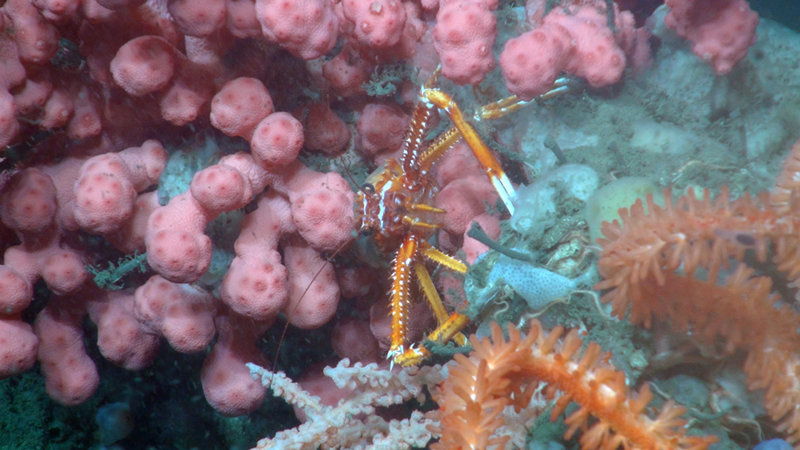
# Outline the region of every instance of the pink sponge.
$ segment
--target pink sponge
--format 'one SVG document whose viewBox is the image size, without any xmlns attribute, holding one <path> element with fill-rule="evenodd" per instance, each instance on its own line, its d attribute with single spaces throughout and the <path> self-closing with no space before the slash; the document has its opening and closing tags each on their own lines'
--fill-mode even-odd
<svg viewBox="0 0 800 450">
<path fill-rule="evenodd" d="M 259 320 L 263 320 L 274 317 L 284 305 L 288 297 L 287 278 L 287 272 L 281 261 L 281 255 L 275 250 L 269 250 L 259 255 L 238 255 L 232 262 L 223 280 L 220 290 L 221 299 L 236 312 Z"/>
<path fill-rule="evenodd" d="M 31 368 L 36 360 L 38 340 L 32 329 L 27 323 L 17 320 L 4 318 L 0 317 L 0 379 L 21 373 Z"/>
<path fill-rule="evenodd" d="M 337 156 L 346 150 L 347 146 L 350 141 L 351 134 L 349 129 L 345 123 L 330 107 L 327 102 L 315 102 L 303 111 L 305 117 L 303 121 L 304 125 L 304 132 L 305 146 L 307 149 L 321 152 L 329 156 Z"/>
<path fill-rule="evenodd" d="M 227 30 L 236 38 L 259 37 L 261 34 L 261 30 L 255 14 L 255 2 L 251 0 L 240 1 L 230 0 L 226 2 L 227 15 L 226 13 Z"/>
<path fill-rule="evenodd" d="M 265 38 L 282 46 L 297 57 L 307 60 L 314 59 L 324 55 L 334 47 L 338 34 L 339 21 L 333 7 L 333 2 L 326 0 L 306 0 L 302 1 L 284 0 L 258 0 L 256 4 L 256 13 Z"/>
<path fill-rule="evenodd" d="M 77 252 L 70 249 L 52 248 L 42 253 L 47 256 L 43 260 L 41 268 L 41 274 L 42 278 L 53 292 L 60 294 L 74 292 L 85 281 L 88 276 L 83 262 Z"/>
<path fill-rule="evenodd" d="M 485 75 L 495 67 L 495 62 L 492 48 L 497 34 L 495 16 L 491 10 L 489 2 L 485 0 L 452 1 L 442 2 L 437 16 L 437 20 L 433 33 L 435 47 L 441 59 L 442 74 L 449 79 L 459 84 L 477 84 L 483 79 Z"/>
<path fill-rule="evenodd" d="M 250 155 L 243 153 L 237 153 L 223 157 L 216 165 L 211 166 L 196 174 L 192 181 L 189 191 L 172 198 L 168 204 L 155 210 L 149 217 L 145 239 L 149 265 L 166 279 L 178 283 L 195 281 L 208 270 L 211 260 L 212 245 L 210 238 L 203 233 L 209 222 L 222 212 L 244 206 L 258 192 L 264 189 L 267 183 L 267 172 L 256 164 Z"/>
<path fill-rule="evenodd" d="M 602 87 L 619 81 L 626 66 L 626 56 L 608 25 L 604 5 L 586 5 L 578 7 L 554 9 L 544 18 L 540 26 L 508 41 L 500 56 L 500 65 L 509 91 L 527 100 L 548 91 L 560 72 L 565 71 L 585 79 L 592 87 Z M 620 38 L 631 33 L 619 33 Z M 621 27 L 624 23 L 619 20 L 617 26 Z"/>
<path fill-rule="evenodd" d="M 470 224 L 463 236 L 463 244 L 462 248 L 464 252 L 466 262 L 471 265 L 474 264 L 477 258 L 488 251 L 489 247 L 473 238 L 468 235 Z M 483 213 L 475 217 L 472 222 L 477 223 L 491 239 L 496 240 L 500 236 L 501 230 L 500 219 L 487 213 Z"/>
<path fill-rule="evenodd" d="M 176 68 L 176 49 L 166 40 L 157 36 L 142 36 L 131 40 L 120 47 L 110 64 L 110 69 L 115 82 L 128 93 L 134 96 L 142 96 L 165 88 L 174 76 Z"/>
<path fill-rule="evenodd" d="M 575 56 L 567 62 L 566 70 L 584 79 L 593 87 L 600 87 L 612 84 L 619 80 L 625 67 L 626 59 L 624 52 L 617 44 L 615 37 L 607 24 L 608 20 L 607 15 L 596 8 L 590 7 L 579 8 L 573 16 L 557 10 L 545 17 L 545 22 L 561 23 L 569 31 L 574 43 Z"/>
<path fill-rule="evenodd" d="M 216 313 L 215 300 L 209 293 L 187 284 L 171 283 L 160 276 L 155 275 L 135 291 L 133 306 L 135 317 L 153 332 L 164 336 L 175 350 L 185 353 L 193 353 L 202 351 L 215 335 L 214 318 Z"/>
<path fill-rule="evenodd" d="M 98 348 L 103 356 L 110 361 L 129 370 L 139 370 L 148 366 L 154 359 L 159 347 L 159 336 L 152 333 L 133 315 L 134 295 L 120 291 L 110 291 L 107 296 L 103 295 L 99 301 L 93 301 L 89 307 L 91 320 L 97 325 L 98 333 L 97 343 Z"/>
<path fill-rule="evenodd" d="M 444 187 L 436 199 L 436 206 L 446 211 L 444 222 L 444 229 L 456 235 L 464 234 L 473 218 L 485 212 L 488 205 L 496 204 L 498 197 L 496 192 L 486 177 L 481 175 L 469 175 L 451 182 Z"/>
<path fill-rule="evenodd" d="M 88 277 L 88 273 L 80 255 L 75 250 L 60 247 L 57 234 L 51 234 L 48 241 L 42 240 L 42 248 L 32 248 L 24 244 L 8 248 L 4 255 L 5 265 L 12 268 L 31 285 L 41 277 L 53 292 L 59 294 L 64 294 L 76 291 Z"/>
<path fill-rule="evenodd" d="M 713 67 L 717 74 L 726 74 L 747 54 L 748 48 L 756 42 L 756 30 L 759 20 L 757 13 L 752 11 L 745 0 L 668 0 L 664 3 L 671 9 L 665 17 L 665 24 L 680 36 L 690 41 L 694 53 Z"/>
<path fill-rule="evenodd" d="M 99 375 L 93 362 L 86 352 L 83 341 L 84 337 L 81 325 L 82 312 L 71 312 L 68 308 L 58 309 L 53 305 L 60 302 L 50 302 L 37 316 L 34 328 L 39 340 L 38 356 L 45 379 L 46 391 L 50 397 L 64 405 L 74 405 L 82 403 L 92 395 L 99 384 Z"/>
<path fill-rule="evenodd" d="M 0 314 L 4 315 L 17 314 L 21 312 L 27 308 L 32 300 L 33 292 L 32 285 L 25 280 L 19 273 L 10 267 L 5 265 L 0 265 Z"/>
<path fill-rule="evenodd" d="M 76 202 L 75 217 L 81 227 L 92 232 L 101 234 L 110 232 L 118 228 L 131 215 L 136 197 L 136 191 L 128 180 L 124 164 L 116 154 L 111 153 L 92 158 L 84 167 L 76 186 Z"/>
<path fill-rule="evenodd" d="M 331 345 L 333 349 L 340 358 L 347 358 L 355 362 L 360 361 L 364 363 L 377 362 L 380 357 L 380 352 L 377 341 L 370 331 L 369 323 L 366 319 L 345 318 L 347 319 L 338 320 L 331 334 Z"/>
<path fill-rule="evenodd" d="M 240 316 L 217 316 L 216 324 L 219 334 L 218 340 L 204 362 L 201 372 L 201 381 L 207 401 L 218 411 L 224 415 L 235 416 L 252 412 L 260 406 L 266 394 L 266 389 L 250 375 L 249 370 L 245 364 L 250 362 L 263 366 L 268 364 L 255 343 L 268 324 L 254 322 Z"/>
<path fill-rule="evenodd" d="M 351 234 L 355 228 L 354 205 L 355 196 L 347 183 L 342 176 L 335 172 L 325 173 L 319 173 L 305 167 L 298 163 L 290 173 L 288 180 L 292 217 L 301 236 L 317 250 L 326 251 L 333 251 L 343 244 L 351 239 Z"/>
<path fill-rule="evenodd" d="M 117 153 L 107 153 L 90 158 L 82 167 L 74 188 L 75 198 L 75 219 L 82 228 L 90 232 L 100 234 L 108 234 L 121 228 L 132 216 L 138 191 L 143 190 L 156 183 L 166 164 L 166 153 L 163 147 L 157 140 L 147 140 L 139 147 L 131 147 Z"/>
<path fill-rule="evenodd" d="M 357 55 L 353 48 L 346 47 L 333 58 L 323 64 L 322 69 L 323 76 L 337 94 L 343 97 L 347 97 L 364 92 L 363 85 L 367 82 L 372 71 L 372 67 L 370 63 Z"/>
<path fill-rule="evenodd" d="M 212 98 L 210 119 L 213 126 L 230 136 L 239 136 L 249 140 L 257 124 L 274 111 L 272 99 L 263 83 L 256 78 L 240 77 L 226 83 L 218 93 Z"/>
<path fill-rule="evenodd" d="M 16 118 L 16 110 L 13 96 L 6 90 L 0 89 L 0 145 L 8 145 L 20 130 L 20 126 L 19 122 Z"/>
<path fill-rule="evenodd" d="M 8 314 L 17 313 L 26 308 L 31 299 L 33 285 L 39 278 L 43 278 L 53 292 L 61 294 L 74 291 L 85 281 L 87 274 L 81 256 L 74 250 L 61 244 L 61 237 L 54 219 L 56 212 L 56 189 L 51 177 L 37 169 L 29 168 L 16 173 L 8 183 L 7 188 L 0 197 L 0 218 L 5 225 L 16 232 L 22 243 L 7 248 L 3 256 L 4 265 L 0 265 L 0 289 L 2 293 L 0 303 L 5 311 L 0 310 L 0 314 Z"/>
<path fill-rule="evenodd" d="M 50 177 L 36 168 L 28 168 L 14 174 L 4 189 L 7 193 L 0 198 L 0 218 L 5 225 L 18 231 L 27 232 L 38 232 L 43 230 L 52 223 L 56 209 L 56 189 Z"/>
<path fill-rule="evenodd" d="M 226 14 L 226 4 L 225 0 L 170 0 L 167 4 L 169 12 L 182 33 L 192 36 L 208 36 L 220 28 L 225 24 Z"/>
<path fill-rule="evenodd" d="M 295 237 L 289 239 L 284 248 L 284 259 L 289 275 L 289 300 L 284 309 L 288 321 L 293 325 L 299 328 L 306 329 L 319 327 L 332 318 L 336 310 L 340 296 L 340 292 L 332 264 L 322 258 L 318 252 L 300 239 Z"/>
<path fill-rule="evenodd" d="M 364 107 L 358 120 L 357 125 L 360 147 L 368 156 L 374 156 L 378 153 L 386 151 L 391 152 L 399 149 L 402 144 L 409 121 L 409 116 L 398 107 L 380 104 L 369 104 Z"/>
<path fill-rule="evenodd" d="M 25 30 L 25 32 L 12 33 L 22 62 L 30 62 L 36 64 L 44 64 L 55 54 L 58 49 L 59 32 L 54 25 L 45 19 L 33 2 L 22 0 L 9 0 L 3 5 L 4 14 L 11 20 L 4 27 L 15 30 Z"/>
<path fill-rule="evenodd" d="M 168 205 L 157 209 L 150 216 L 145 237 L 149 265 L 165 278 L 178 282 L 187 282 L 194 281 L 207 271 L 211 261 L 212 248 L 211 239 L 202 233 L 211 217 L 205 214 L 203 209 L 190 193 L 186 192 L 171 199 Z"/>
<path fill-rule="evenodd" d="M 250 144 L 253 157 L 260 165 L 269 169 L 276 169 L 287 165 L 295 160 L 304 143 L 304 137 L 302 124 L 287 112 L 278 112 L 269 115 L 259 122 L 253 133 Z"/>
<path fill-rule="evenodd" d="M 248 214 L 243 221 L 241 233 L 234 244 L 236 255 L 220 286 L 220 297 L 234 312 L 259 320 L 272 319 L 286 303 L 289 289 L 286 269 L 277 250 L 279 239 L 285 234 L 295 231 L 288 202 L 274 191 L 270 191 L 259 198 L 257 209 Z"/>
<path fill-rule="evenodd" d="M 394 45 L 400 40 L 406 20 L 406 11 L 401 0 L 343 0 L 342 5 L 342 12 L 345 19 L 348 35 L 353 36 L 357 42 L 367 47 L 384 48 Z"/>
<path fill-rule="evenodd" d="M 208 167 L 196 173 L 190 185 L 190 191 L 195 200 L 200 203 L 207 214 L 214 216 L 226 211 L 230 211 L 244 206 L 250 199 L 253 193 L 248 185 L 248 181 L 243 174 L 233 167 L 221 164 L 217 164 Z"/>
</svg>

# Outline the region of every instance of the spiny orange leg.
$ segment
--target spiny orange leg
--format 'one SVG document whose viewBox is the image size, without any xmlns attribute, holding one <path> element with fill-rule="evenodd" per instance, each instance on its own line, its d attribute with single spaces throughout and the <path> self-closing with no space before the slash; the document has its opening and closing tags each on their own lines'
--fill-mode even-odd
<svg viewBox="0 0 800 450">
<path fill-rule="evenodd" d="M 429 171 L 434 163 L 462 137 L 458 128 L 452 127 L 437 137 L 428 145 L 419 158 L 420 171 Z M 515 94 L 492 103 L 480 107 L 474 114 L 474 119 L 478 121 L 499 119 L 522 108 L 532 102 L 519 99 Z M 570 79 L 562 77 L 556 80 L 551 90 L 535 98 L 535 100 L 546 100 L 568 92 L 571 88 Z"/>
<path fill-rule="evenodd" d="M 500 165 L 484 142 L 480 138 L 474 128 L 464 118 L 460 109 L 450 95 L 438 90 L 424 87 L 421 94 L 422 99 L 445 111 L 486 172 L 492 184 L 510 213 L 514 215 L 514 207 L 512 201 L 515 196 L 515 189 Z"/>
<path fill-rule="evenodd" d="M 442 343 L 452 338 L 460 345 L 466 345 L 466 337 L 458 331 L 466 324 L 468 320 L 463 323 L 461 327 L 446 334 L 441 328 L 454 316 L 462 316 L 458 313 L 455 313 L 448 318 L 446 310 L 425 265 L 420 263 L 416 267 L 417 279 L 432 309 L 436 315 L 438 326 L 431 335 L 439 336 L 434 339 L 429 336 L 429 339 L 434 340 L 443 339 Z M 444 253 L 431 245 L 427 242 L 422 242 L 423 254 L 427 259 L 437 263 L 459 273 L 463 274 L 467 272 L 467 266 L 463 262 Z"/>
<path fill-rule="evenodd" d="M 446 342 L 452 338 L 459 345 L 466 345 L 467 339 L 460 331 L 469 321 L 468 317 L 456 312 L 447 317 L 445 308 L 429 274 L 424 265 L 420 264 L 417 277 L 434 312 L 438 307 L 441 311 L 441 315 L 437 315 L 438 328 L 428 335 L 428 339 L 441 342 Z M 442 252 L 428 243 L 424 242 L 423 254 L 427 259 L 456 272 L 463 274 L 467 273 L 467 266 L 461 261 Z"/>
<path fill-rule="evenodd" d="M 477 110 L 474 116 L 475 120 L 497 119 L 518 110 L 534 101 L 541 100 L 547 100 L 570 91 L 569 84 L 571 80 L 563 77 L 555 80 L 552 88 L 548 91 L 536 97 L 532 100 L 527 101 L 519 99 L 516 94 L 483 106 Z"/>
<path fill-rule="evenodd" d="M 447 313 L 427 270 L 421 262 L 418 261 L 413 264 L 416 277 L 424 294 L 428 300 L 432 310 L 437 320 L 440 325 L 447 320 Z M 430 352 L 425 347 L 412 345 L 400 353 L 393 355 L 393 362 L 403 366 L 417 365 L 430 356 Z"/>
<path fill-rule="evenodd" d="M 399 248 L 394 262 L 391 295 L 392 331 L 390 349 L 387 356 L 393 362 L 404 366 L 417 364 L 429 356 L 429 351 L 423 347 L 405 347 L 408 326 L 410 299 L 410 281 L 412 270 L 437 320 L 438 326 L 427 338 L 443 342 L 453 339 L 460 345 L 466 344 L 466 337 L 459 332 L 469 321 L 467 317 L 457 313 L 448 316 L 445 308 L 425 265 L 420 260 L 419 255 L 460 273 L 465 273 L 467 268 L 464 263 L 443 253 L 412 232 L 404 240 Z"/>
<path fill-rule="evenodd" d="M 414 203 L 406 206 L 408 214 L 404 215 L 402 218 L 402 222 L 412 227 L 422 228 L 429 230 L 437 230 L 442 226 L 437 223 L 426 222 L 425 218 L 432 219 L 437 216 L 444 215 L 446 211 L 436 207 L 422 203 Z"/>
<path fill-rule="evenodd" d="M 465 315 L 456 312 L 449 316 L 442 325 L 438 327 L 427 336 L 427 340 L 445 343 L 452 338 L 458 345 L 465 346 L 467 342 L 466 338 L 460 331 L 469 323 L 470 319 Z M 431 357 L 431 352 L 423 346 L 410 348 L 393 359 L 393 362 L 403 366 L 410 366 L 419 364 L 426 359 Z"/>
<path fill-rule="evenodd" d="M 401 364 L 402 357 L 406 353 L 405 344 L 408 326 L 407 322 L 409 313 L 411 269 L 416 259 L 419 245 L 419 237 L 412 233 L 405 237 L 397 252 L 393 266 L 392 283 L 390 294 L 391 318 L 391 342 L 387 358 L 391 359 L 392 363 L 397 362 Z"/>
<path fill-rule="evenodd" d="M 432 117 L 436 114 L 435 108 L 427 102 L 418 101 L 415 106 L 407 132 L 403 142 L 401 159 L 404 176 L 402 180 L 404 187 L 413 191 L 421 176 L 419 158 L 423 151 L 424 145 L 423 141 L 426 134 L 429 131 Z M 438 79 L 440 69 L 438 66 L 436 70 L 421 88 L 421 92 L 432 89 Z"/>
</svg>

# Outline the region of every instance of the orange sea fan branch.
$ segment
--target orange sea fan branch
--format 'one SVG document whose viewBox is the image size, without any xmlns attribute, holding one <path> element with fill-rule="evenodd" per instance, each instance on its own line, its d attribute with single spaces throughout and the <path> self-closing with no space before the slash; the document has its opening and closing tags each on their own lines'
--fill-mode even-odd
<svg viewBox="0 0 800 450">
<path fill-rule="evenodd" d="M 711 345 L 724 343 L 724 352 L 742 351 L 747 355 L 745 371 L 750 389 L 765 388 L 765 409 L 786 433 L 790 442 L 800 444 L 800 315 L 790 306 L 781 303 L 782 298 L 774 291 L 770 270 L 762 277 L 749 265 L 754 260 L 747 253 L 754 255 L 760 269 L 775 267 L 784 274 L 790 286 L 800 288 L 800 203 L 797 192 L 800 186 L 800 142 L 795 144 L 771 195 L 763 194 L 756 198 L 747 195 L 732 201 L 725 187 L 712 202 L 708 190 L 699 200 L 691 189 L 684 195 L 674 200 L 666 190 L 664 206 L 655 205 L 651 195 L 647 199 L 647 213 L 641 200 L 620 215 L 623 222 L 604 223 L 605 238 L 598 240 L 603 247 L 598 263 L 598 270 L 603 279 L 594 288 L 605 291 L 601 300 L 611 303 L 614 314 L 621 317 L 627 314 L 633 323 L 649 327 L 656 320 L 667 322 L 675 332 L 691 332 L 694 338 Z"/>
<path fill-rule="evenodd" d="M 574 329 L 561 339 L 564 331 L 560 326 L 549 333 L 543 332 L 538 321 L 533 320 L 527 336 L 523 338 L 513 325 L 508 328 L 509 339 L 505 339 L 499 325 L 492 323 L 492 340 L 471 336 L 470 341 L 475 349 L 469 357 L 459 356 L 451 367 L 451 375 L 433 396 L 440 406 L 442 438 L 433 448 L 484 448 L 501 443 L 486 434 L 494 431 L 498 418 L 498 408 L 511 404 L 510 396 L 531 393 L 530 384 L 546 383 L 561 393 L 553 413 L 559 416 L 571 400 L 581 406 L 567 417 L 567 438 L 579 430 L 588 428 L 580 438 L 581 446 L 586 449 L 642 448 L 647 449 L 705 449 L 717 438 L 685 436 L 681 416 L 684 409 L 668 402 L 654 420 L 643 413 L 653 396 L 646 385 L 637 393 L 629 394 L 624 375 L 608 364 L 608 357 L 596 343 L 590 343 L 583 353 L 578 353 L 583 343 Z"/>
</svg>

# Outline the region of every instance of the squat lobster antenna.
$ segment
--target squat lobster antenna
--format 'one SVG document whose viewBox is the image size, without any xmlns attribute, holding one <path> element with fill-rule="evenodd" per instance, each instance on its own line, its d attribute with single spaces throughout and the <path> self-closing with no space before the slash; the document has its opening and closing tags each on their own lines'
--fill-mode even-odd
<svg viewBox="0 0 800 450">
<path fill-rule="evenodd" d="M 326 264 L 330 263 L 338 254 L 350 244 L 352 240 L 347 240 L 334 249 L 333 253 L 327 257 L 323 263 L 316 271 L 306 287 L 301 294 L 300 298 L 294 306 L 292 311 L 296 311 L 299 307 L 306 295 L 312 287 L 319 276 L 325 270 Z M 269 381 L 265 386 L 271 386 L 272 380 L 272 376 L 276 373 L 279 361 L 280 354 L 284 340 L 286 336 L 290 323 L 287 317 L 280 335 L 271 368 L 271 373 Z"/>
</svg>

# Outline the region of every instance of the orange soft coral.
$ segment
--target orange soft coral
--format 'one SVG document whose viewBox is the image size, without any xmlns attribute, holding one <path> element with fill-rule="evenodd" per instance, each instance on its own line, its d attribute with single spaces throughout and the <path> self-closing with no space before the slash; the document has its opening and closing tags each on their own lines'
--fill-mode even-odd
<svg viewBox="0 0 800 450">
<path fill-rule="evenodd" d="M 800 443 L 800 333 L 800 316 L 791 306 L 779 304 L 781 297 L 773 289 L 772 276 L 760 276 L 748 263 L 754 262 L 745 255 L 751 250 L 761 268 L 773 265 L 796 288 L 800 283 L 800 224 L 797 176 L 800 170 L 800 140 L 788 158 L 772 192 L 755 199 L 748 196 L 732 201 L 725 187 L 713 202 L 707 190 L 699 200 L 691 189 L 683 196 L 673 201 L 669 191 L 665 192 L 664 206 L 656 205 L 650 195 L 645 206 L 640 200 L 628 210 L 620 210 L 622 222 L 606 223 L 603 228 L 604 237 L 598 241 L 603 247 L 597 269 L 604 279 L 594 287 L 606 291 L 602 301 L 611 302 L 615 315 L 622 316 L 629 310 L 631 322 L 648 327 L 656 320 L 667 321 L 676 332 L 691 332 L 694 337 L 710 345 L 722 342 L 726 353 L 741 351 L 747 355 L 745 369 L 750 389 L 766 388 L 765 409 L 794 444 Z"/>
<path fill-rule="evenodd" d="M 561 414 L 570 402 L 577 402 L 581 407 L 567 417 L 567 439 L 577 431 L 587 429 L 580 438 L 582 449 L 644 448 L 651 449 L 701 449 L 716 441 L 715 437 L 692 437 L 684 435 L 683 420 L 679 418 L 685 409 L 668 401 L 654 420 L 643 412 L 653 396 L 646 385 L 632 396 L 627 390 L 624 374 L 613 369 L 607 362 L 608 358 L 596 343 L 590 343 L 582 355 L 578 355 L 582 342 L 574 329 L 561 339 L 564 331 L 560 326 L 549 333 L 543 332 L 539 323 L 534 320 L 528 335 L 524 339 L 514 327 L 509 327 L 509 340 L 504 339 L 502 330 L 496 323 L 492 323 L 492 339 L 480 339 L 473 335 L 469 339 L 475 349 L 470 356 L 456 355 L 448 378 L 433 396 L 440 406 L 442 438 L 431 447 L 443 449 L 501 447 L 507 440 L 493 434 L 503 423 L 500 414 L 506 406 L 522 407 L 527 404 L 540 383 L 547 383 L 546 393 L 552 395 L 561 392 L 552 414 L 553 419 Z"/>
</svg>

